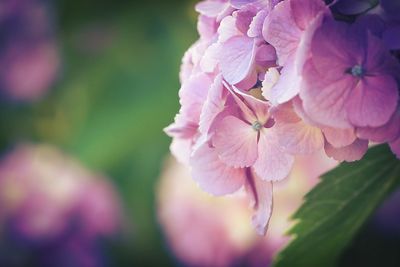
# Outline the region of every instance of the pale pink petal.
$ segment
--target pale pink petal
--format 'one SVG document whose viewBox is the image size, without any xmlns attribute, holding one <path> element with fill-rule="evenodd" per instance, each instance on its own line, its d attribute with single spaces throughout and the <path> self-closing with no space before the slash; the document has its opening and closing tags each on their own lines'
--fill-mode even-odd
<svg viewBox="0 0 400 267">
<path fill-rule="evenodd" d="M 356 138 L 355 132 L 353 128 L 343 129 L 334 128 L 328 127 L 323 127 L 322 130 L 326 139 L 332 146 L 337 148 L 347 146 L 351 144 L 355 141 L 357 137 Z"/>
<path fill-rule="evenodd" d="M 204 53 L 204 55 L 201 59 L 200 63 L 201 69 L 205 72 L 209 73 L 213 73 L 215 70 L 218 64 L 218 55 L 221 48 L 221 44 L 219 43 L 214 43 L 209 46 Z"/>
<path fill-rule="evenodd" d="M 196 134 L 198 127 L 197 123 L 191 121 L 186 119 L 185 117 L 178 113 L 175 117 L 175 122 L 170 125 L 164 129 L 164 132 L 171 137 L 186 138 L 191 138 Z"/>
<path fill-rule="evenodd" d="M 290 153 L 295 154 L 310 154 L 323 148 L 324 143 L 324 139 L 322 133 L 320 129 L 316 127 L 308 125 L 302 121 L 295 123 L 277 123 L 274 127 L 278 137 L 279 143 L 283 150 Z"/>
<path fill-rule="evenodd" d="M 341 162 L 344 161 L 350 162 L 360 160 L 366 152 L 368 148 L 368 142 L 369 141 L 365 140 L 358 139 L 355 141 L 350 145 L 343 147 L 339 148 L 335 148 L 332 146 L 327 142 L 325 142 L 325 151 L 328 156 L 337 160 Z"/>
<path fill-rule="evenodd" d="M 207 143 L 205 143 L 195 151 L 190 161 L 192 168 L 192 177 L 204 191 L 214 195 L 223 195 L 233 193 L 242 187 L 245 177 L 244 169 L 230 167 L 225 164 L 219 159 L 218 155 L 214 149 L 209 147 Z"/>
<path fill-rule="evenodd" d="M 211 125 L 218 114 L 223 111 L 225 104 L 227 95 L 227 91 L 224 87 L 222 83 L 222 76 L 218 75 L 215 79 L 208 93 L 207 99 L 204 104 L 200 118 L 199 127 L 200 132 L 206 134 L 209 130 Z"/>
<path fill-rule="evenodd" d="M 280 74 L 277 68 L 269 68 L 266 73 L 264 79 L 264 80 L 262 83 L 262 94 L 264 98 L 272 102 L 271 100 L 272 96 L 272 89 L 278 81 L 280 76 Z"/>
<path fill-rule="evenodd" d="M 270 110 L 271 115 L 277 123 L 294 123 L 301 122 L 301 118 L 296 113 L 292 104 L 292 102 L 289 102 L 284 104 L 272 107 Z"/>
<path fill-rule="evenodd" d="M 199 3 L 195 6 L 195 10 L 201 14 L 210 17 L 216 17 L 226 9 L 229 5 L 229 3 L 221 1 L 207 1 L 207 0 Z"/>
<path fill-rule="evenodd" d="M 380 76 L 367 76 L 362 78 L 356 87 L 351 90 L 351 93 L 346 105 L 348 117 L 352 124 L 361 127 L 371 126 L 374 127 L 381 126 L 387 123 L 396 109 L 398 101 L 399 95 L 397 84 L 394 78 L 390 76 L 381 74 Z"/>
<path fill-rule="evenodd" d="M 291 170 L 292 166 L 294 162 L 294 157 L 282 151 L 282 149 L 279 144 L 278 138 L 272 129 L 261 129 L 258 145 L 258 158 L 253 167 L 258 176 L 262 179 L 268 181 L 278 181 L 283 179 L 287 177 Z"/>
<path fill-rule="evenodd" d="M 246 37 L 237 36 L 232 38 L 225 42 L 220 52 L 220 65 L 221 71 L 225 80 L 231 84 L 236 84 L 240 82 L 250 75 L 251 72 L 255 70 L 254 62 L 256 53 L 256 45 L 254 40 L 250 38 Z"/>
<path fill-rule="evenodd" d="M 257 158 L 257 138 L 258 132 L 253 129 L 252 126 L 233 116 L 228 116 L 221 121 L 217 127 L 214 135 L 212 139 L 212 142 L 216 149 L 221 160 L 226 164 L 233 167 L 247 167 L 253 165 Z"/>
<path fill-rule="evenodd" d="M 266 234 L 273 207 L 273 186 L 272 182 L 262 180 L 255 174 L 249 169 L 245 172 L 247 173 L 247 177 L 245 185 L 251 201 L 254 210 L 254 214 L 252 218 L 252 222 L 258 234 L 262 235 Z"/>
<path fill-rule="evenodd" d="M 274 104 L 281 104 L 286 102 L 292 99 L 299 93 L 301 84 L 301 76 L 298 74 L 294 63 L 289 63 L 282 69 L 280 77 L 276 84 L 273 87 L 270 92 L 270 101 Z"/>
<path fill-rule="evenodd" d="M 263 9 L 264 10 L 260 10 L 253 18 L 250 24 L 249 29 L 247 33 L 248 36 L 253 38 L 258 37 L 262 35 L 262 30 L 265 19 L 269 12 Z"/>
<path fill-rule="evenodd" d="M 202 15 L 200 15 L 198 19 L 197 26 L 198 31 L 200 35 L 201 39 L 205 39 L 207 40 L 212 39 L 215 34 L 217 31 L 218 26 L 214 18 L 212 18 Z"/>
<path fill-rule="evenodd" d="M 366 139 L 370 140 L 374 142 L 383 142 L 392 141 L 397 138 L 400 134 L 400 107 L 398 107 L 397 111 L 394 113 L 388 123 L 380 127 L 368 127 L 358 128 L 357 131 L 357 135 L 359 138 Z"/>
<path fill-rule="evenodd" d="M 203 73 L 199 73 L 201 74 L 193 75 L 185 82 L 184 82 L 179 92 L 181 108 L 180 112 L 184 117 L 188 118 L 192 121 L 198 123 L 200 118 L 200 114 L 204 103 L 207 97 L 208 91 L 212 83 L 212 81 L 209 76 Z"/>
<path fill-rule="evenodd" d="M 348 128 L 352 127 L 348 120 L 345 106 L 347 102 L 349 94 L 354 86 L 354 80 L 351 75 L 343 74 L 348 76 L 333 80 L 321 78 L 321 74 L 318 73 L 310 61 L 305 64 L 305 68 L 300 93 L 300 97 L 303 102 L 303 107 L 305 112 L 310 119 L 320 124 L 332 127 L 343 128 Z"/>
<path fill-rule="evenodd" d="M 190 156 L 192 152 L 192 140 L 190 139 L 184 139 L 174 138 L 170 146 L 170 150 L 172 154 L 179 162 L 183 164 L 188 165 L 189 163 Z"/>
<path fill-rule="evenodd" d="M 394 141 L 390 143 L 389 144 L 392 151 L 396 156 L 399 160 L 400 158 L 400 137 Z"/>
<path fill-rule="evenodd" d="M 218 41 L 219 43 L 223 43 L 230 39 L 231 38 L 237 36 L 242 36 L 242 34 L 236 26 L 236 18 L 235 18 L 231 16 L 228 16 L 223 19 L 222 20 L 218 29 Z"/>
<path fill-rule="evenodd" d="M 284 1 L 275 6 L 275 7 L 267 17 L 264 24 L 263 29 L 263 36 L 266 41 L 275 47 L 277 53 L 278 59 L 278 64 L 282 66 L 285 65 L 289 57 L 296 51 L 299 41 L 301 37 L 301 31 L 296 24 L 293 18 L 291 11 L 291 6 L 290 1 Z"/>
</svg>

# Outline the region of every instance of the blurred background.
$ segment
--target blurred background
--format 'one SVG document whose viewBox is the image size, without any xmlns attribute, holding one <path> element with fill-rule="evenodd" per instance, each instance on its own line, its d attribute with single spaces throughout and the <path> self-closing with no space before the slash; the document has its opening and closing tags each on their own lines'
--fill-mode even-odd
<svg viewBox="0 0 400 267">
<path fill-rule="evenodd" d="M 189 180 L 189 174 L 167 157 L 170 140 L 162 131 L 172 120 L 179 107 L 178 98 L 180 61 L 186 49 L 197 39 L 195 1 L 157 1 L 49 0 L 0 0 L 0 267 L 29 266 L 86 267 L 117 266 L 263 266 L 270 261 L 272 256 L 287 240 L 280 236 L 271 238 L 272 244 L 266 244 L 247 227 L 250 223 L 247 208 L 225 215 L 237 224 L 226 234 L 226 221 L 220 218 L 206 222 L 209 200 L 204 205 L 182 206 L 192 194 L 180 195 L 179 190 L 191 192 L 193 185 L 183 186 L 185 182 L 167 181 L 171 177 L 184 176 Z M 351 267 L 354 262 L 353 254 L 365 258 L 364 238 L 377 238 L 386 244 L 382 235 L 368 230 L 368 234 L 360 235 L 357 246 L 343 258 L 343 264 Z M 293 202 L 287 204 L 284 215 L 290 214 L 298 205 L 302 196 L 314 182 L 292 186 Z M 222 248 L 216 257 L 215 250 L 207 250 L 209 239 L 203 240 L 201 236 L 226 236 L 227 240 L 218 238 L 212 248 Z M 222 204 L 214 209 L 215 214 L 243 205 L 242 200 L 233 200 L 233 204 Z M 389 206 L 382 216 L 394 216 Z M 197 218 L 194 226 L 186 228 L 193 218 Z M 398 222 L 391 225 L 399 233 Z M 194 198 L 203 201 L 210 196 Z M 164 173 L 161 183 L 159 178 L 163 169 Z M 162 203 L 177 203 L 174 207 Z M 386 236 L 393 239 L 393 231 Z M 184 250 L 193 247 L 195 252 Z M 398 263 L 398 255 L 393 260 Z"/>
</svg>

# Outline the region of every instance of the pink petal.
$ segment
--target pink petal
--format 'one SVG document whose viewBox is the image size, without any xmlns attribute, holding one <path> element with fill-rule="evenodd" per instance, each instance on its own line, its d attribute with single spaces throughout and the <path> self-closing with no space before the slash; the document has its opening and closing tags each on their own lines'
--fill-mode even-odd
<svg viewBox="0 0 400 267">
<path fill-rule="evenodd" d="M 203 143 L 194 153 L 190 161 L 192 168 L 192 177 L 204 191 L 214 195 L 223 195 L 233 193 L 242 187 L 245 177 L 244 169 L 230 167 L 221 162 L 215 150 L 215 149 L 209 147 L 207 143 Z"/>
<path fill-rule="evenodd" d="M 253 129 L 250 125 L 233 116 L 228 116 L 221 121 L 217 127 L 214 135 L 212 139 L 212 142 L 216 149 L 221 160 L 226 164 L 233 167 L 247 167 L 253 165 L 257 158 L 257 138 L 258 132 Z"/>
<path fill-rule="evenodd" d="M 175 115 L 175 122 L 164 129 L 164 132 L 171 137 L 186 138 L 192 138 L 197 132 L 198 127 L 197 123 L 191 121 L 186 118 L 180 114 Z"/>
<path fill-rule="evenodd" d="M 190 139 L 184 139 L 174 138 L 170 146 L 170 150 L 173 156 L 181 163 L 187 165 L 189 164 L 189 161 L 192 150 L 192 140 Z"/>
<path fill-rule="evenodd" d="M 265 181 L 261 179 L 256 175 L 249 169 L 246 173 L 247 173 L 247 179 L 245 184 L 247 191 L 250 196 L 252 205 L 254 210 L 254 214 L 252 218 L 252 223 L 256 230 L 259 235 L 264 235 L 266 234 L 270 218 L 272 213 L 273 203 L 273 186 L 272 182 Z"/>
<path fill-rule="evenodd" d="M 287 177 L 291 170 L 294 161 L 294 157 L 282 151 L 282 149 L 279 144 L 278 138 L 272 129 L 261 129 L 258 145 L 258 158 L 253 167 L 258 176 L 262 179 L 268 181 L 278 181 L 283 179 Z"/>
<path fill-rule="evenodd" d="M 367 76 L 361 79 L 357 86 L 352 90 L 349 98 L 346 104 L 346 106 L 348 117 L 352 124 L 361 127 L 371 126 L 374 127 L 381 126 L 387 123 L 396 109 L 399 96 L 397 84 L 393 77 L 385 75 L 378 76 Z"/>
<path fill-rule="evenodd" d="M 234 85 L 240 82 L 250 75 L 255 69 L 254 63 L 256 52 L 256 45 L 254 40 L 250 38 L 246 37 L 237 36 L 232 38 L 225 42 L 220 52 L 220 66 L 223 76 L 227 82 Z"/>
<path fill-rule="evenodd" d="M 234 87 L 233 88 L 234 94 L 236 94 L 242 97 L 243 98 L 242 102 L 245 106 L 249 108 L 255 116 L 255 120 L 251 121 L 251 120 L 247 122 L 252 123 L 256 120 L 260 122 L 261 124 L 265 124 L 269 118 L 269 110 L 270 106 L 266 101 L 260 100 L 256 98 L 249 94 L 243 92 Z M 247 109 L 246 111 L 242 111 L 244 112 L 248 112 Z M 244 105 L 240 105 L 241 108 Z"/>
<path fill-rule="evenodd" d="M 292 99 L 298 94 L 300 90 L 301 76 L 297 72 L 296 67 L 294 63 L 289 63 L 282 69 L 280 77 L 278 81 L 271 90 L 270 97 L 270 101 L 275 104 L 281 104 L 286 102 Z"/>
<path fill-rule="evenodd" d="M 272 89 L 278 81 L 280 77 L 280 74 L 277 68 L 269 68 L 265 74 L 264 80 L 262 83 L 262 94 L 264 98 L 272 102 L 271 100 L 272 96 Z"/>
<path fill-rule="evenodd" d="M 270 112 L 276 123 L 294 123 L 301 122 L 301 118 L 298 116 L 293 107 L 292 102 L 289 102 L 284 104 L 276 106 L 271 108 Z"/>
<path fill-rule="evenodd" d="M 389 144 L 392 151 L 397 157 L 399 160 L 400 158 L 400 137 L 394 141 L 390 143 Z"/>
<path fill-rule="evenodd" d="M 290 0 L 290 2 L 292 10 L 293 17 L 295 21 L 297 26 L 302 30 L 304 30 L 308 27 L 312 20 L 322 13 L 329 10 L 323 1 L 319 0 L 312 0 L 302 1 Z"/>
<path fill-rule="evenodd" d="M 284 151 L 295 154 L 310 154 L 323 148 L 324 143 L 324 139 L 321 131 L 319 128 L 308 125 L 302 121 L 295 123 L 277 123 L 274 127 L 278 137 L 280 146 L 282 147 Z"/>
<path fill-rule="evenodd" d="M 249 29 L 247 33 L 248 36 L 252 38 L 258 37 L 262 35 L 262 30 L 265 19 L 269 12 L 263 9 L 264 10 L 260 10 L 253 18 L 250 24 Z"/>
<path fill-rule="evenodd" d="M 224 87 L 222 83 L 222 76 L 218 75 L 215 79 L 213 84 L 212 84 L 202 110 L 200 118 L 199 128 L 200 132 L 205 134 L 208 133 L 209 129 L 215 118 L 224 108 L 226 100 L 227 95 L 227 91 Z"/>
<path fill-rule="evenodd" d="M 179 92 L 181 108 L 180 112 L 184 117 L 188 118 L 192 121 L 198 123 L 200 118 L 202 107 L 205 101 L 210 87 L 213 81 L 205 74 L 201 73 L 196 75 L 191 76 L 186 82 L 184 82 Z"/>
<path fill-rule="evenodd" d="M 275 62 L 276 60 L 276 53 L 274 47 L 270 45 L 262 44 L 257 50 L 256 56 L 256 60 L 257 64 L 263 66 L 267 66 L 271 62 Z"/>
<path fill-rule="evenodd" d="M 383 142 L 392 141 L 397 138 L 400 134 L 400 107 L 398 107 L 397 111 L 394 113 L 388 123 L 380 127 L 368 127 L 358 128 L 357 131 L 357 135 L 359 138 L 366 139 L 370 140 L 374 142 Z"/>
<path fill-rule="evenodd" d="M 288 59 L 296 50 L 301 36 L 301 32 L 294 20 L 291 12 L 291 8 L 290 1 L 284 1 L 275 6 L 275 7 L 267 17 L 264 24 L 263 29 L 263 35 L 265 40 L 273 46 L 275 47 L 277 53 L 278 59 L 278 64 L 282 66 L 285 65 Z"/>
<path fill-rule="evenodd" d="M 213 73 L 215 70 L 218 64 L 218 55 L 221 48 L 221 44 L 219 43 L 214 43 L 209 46 L 204 53 L 204 55 L 201 59 L 200 63 L 201 69 L 205 72 L 209 73 Z"/>
<path fill-rule="evenodd" d="M 238 29 L 236 26 L 236 18 L 235 18 L 231 16 L 228 16 L 223 19 L 222 20 L 218 29 L 218 41 L 219 43 L 223 43 L 230 39 L 231 38 L 237 36 L 242 36 L 242 34 Z"/>
<path fill-rule="evenodd" d="M 251 5 L 248 5 L 233 13 L 234 14 L 232 15 L 236 17 L 236 27 L 242 32 L 240 33 L 246 34 L 249 29 L 250 24 L 252 21 L 253 17 L 257 14 L 257 10 L 255 6 Z"/>
<path fill-rule="evenodd" d="M 360 63 L 365 55 L 365 42 L 364 35 L 362 35 L 357 32 L 351 31 L 353 29 L 347 24 L 342 22 L 334 21 L 333 19 L 325 18 L 322 24 L 315 32 L 311 44 L 312 60 L 316 69 L 320 76 L 327 80 L 335 81 L 346 75 L 351 76 L 345 72 L 347 72 L 349 68 Z"/>
<path fill-rule="evenodd" d="M 303 102 L 303 107 L 305 112 L 310 119 L 320 124 L 332 127 L 343 128 L 351 128 L 352 125 L 348 122 L 346 109 L 344 107 L 347 101 L 347 98 L 354 86 L 354 79 L 349 75 L 343 74 L 343 77 L 338 79 L 326 79 L 326 77 L 322 78 L 320 72 L 319 74 L 309 60 L 305 65 L 304 69 L 302 87 L 300 91 L 300 97 Z"/>
<path fill-rule="evenodd" d="M 347 146 L 351 144 L 355 141 L 357 137 L 356 136 L 353 128 L 346 129 L 342 129 L 327 127 L 323 127 L 322 129 L 325 137 L 330 144 L 334 147 L 337 148 Z"/>
<path fill-rule="evenodd" d="M 207 0 L 199 3 L 195 6 L 195 10 L 201 14 L 210 17 L 216 17 L 226 9 L 229 5 L 229 3 L 220 1 L 207 1 Z"/>
<path fill-rule="evenodd" d="M 369 141 L 365 140 L 358 139 L 355 141 L 350 145 L 343 147 L 339 148 L 335 148 L 332 146 L 327 142 L 325 142 L 325 151 L 328 156 L 337 160 L 341 162 L 344 161 L 350 162 L 360 160 L 366 152 L 368 148 L 368 142 Z"/>
</svg>

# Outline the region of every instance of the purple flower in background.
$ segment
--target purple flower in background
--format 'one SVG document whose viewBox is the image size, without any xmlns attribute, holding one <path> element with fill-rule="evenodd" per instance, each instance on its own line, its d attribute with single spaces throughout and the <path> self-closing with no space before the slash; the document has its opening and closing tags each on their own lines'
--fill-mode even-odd
<svg viewBox="0 0 400 267">
<path fill-rule="evenodd" d="M 32 101 L 41 98 L 51 86 L 55 80 L 60 66 L 60 58 L 56 42 L 51 15 L 50 3 L 46 1 L 5 1 L 0 4 L 0 34 L 1 38 L 0 49 L 0 92 L 5 98 L 20 101 Z"/>
<path fill-rule="evenodd" d="M 78 163 L 62 154 L 53 147 L 45 146 L 21 145 L 5 157 L 0 164 L 0 225 L 3 230 L 0 236 L 4 245 L 0 245 L 0 265 L 26 266 L 26 260 L 37 266 L 52 266 L 96 267 L 103 266 L 100 241 L 116 236 L 122 225 L 121 209 L 118 197 L 112 185 L 99 175 L 93 174 L 82 168 Z M 24 260 L 18 264 L 7 254 L 7 250 L 12 250 Z"/>
</svg>

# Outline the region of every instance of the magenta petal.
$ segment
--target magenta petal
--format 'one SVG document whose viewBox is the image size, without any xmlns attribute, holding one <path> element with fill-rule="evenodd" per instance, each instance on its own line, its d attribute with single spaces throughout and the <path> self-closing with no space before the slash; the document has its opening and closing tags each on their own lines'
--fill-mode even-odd
<svg viewBox="0 0 400 267">
<path fill-rule="evenodd" d="M 400 137 L 394 141 L 390 143 L 389 144 L 392 151 L 397 157 L 399 160 L 400 158 Z"/>
<path fill-rule="evenodd" d="M 321 131 L 319 128 L 308 125 L 302 121 L 295 123 L 279 123 L 274 126 L 278 137 L 280 146 L 287 152 L 294 154 L 310 154 L 321 149 L 324 144 L 324 139 Z"/>
<path fill-rule="evenodd" d="M 349 119 L 354 125 L 361 127 L 370 126 L 374 127 L 381 126 L 387 123 L 396 109 L 398 98 L 398 90 L 396 81 L 393 77 L 386 75 L 381 75 L 379 76 L 364 77 L 352 91 L 348 101 L 347 102 L 346 107 Z"/>
<path fill-rule="evenodd" d="M 217 127 L 214 135 L 212 139 L 213 144 L 215 147 L 221 160 L 226 164 L 233 167 L 247 167 L 253 165 L 257 158 L 257 138 L 258 132 L 253 129 L 252 126 L 233 116 L 228 116 L 221 121 Z"/>
<path fill-rule="evenodd" d="M 253 167 L 258 176 L 262 179 L 268 181 L 278 181 L 283 179 L 287 177 L 291 170 L 294 161 L 294 157 L 282 151 L 282 149 L 279 144 L 278 138 L 272 129 L 263 129 L 260 134 L 258 146 L 258 158 Z"/>
<path fill-rule="evenodd" d="M 330 144 L 334 147 L 337 148 L 347 146 L 351 144 L 355 141 L 357 137 L 356 136 L 353 128 L 346 129 L 342 129 L 327 127 L 323 127 L 322 129 L 325 137 Z"/>
<path fill-rule="evenodd" d="M 256 52 L 256 47 L 255 42 L 253 39 L 243 36 L 238 36 L 230 39 L 224 43 L 220 52 L 220 66 L 222 74 L 226 81 L 233 85 L 239 83 L 251 74 L 255 67 L 254 64 Z"/>
<path fill-rule="evenodd" d="M 335 148 L 327 142 L 325 142 L 325 151 L 328 156 L 337 160 L 341 162 L 344 161 L 350 162 L 360 160 L 366 152 L 368 148 L 368 142 L 369 141 L 365 140 L 358 139 L 355 141 L 350 145 L 343 147 L 339 148 Z"/>
<path fill-rule="evenodd" d="M 242 187 L 245 176 L 244 169 L 230 167 L 220 161 L 216 152 L 215 149 L 209 147 L 207 143 L 203 143 L 194 153 L 191 158 L 192 174 L 193 179 L 197 182 L 202 189 L 207 192 L 214 195 L 223 195 L 233 193 Z"/>
<path fill-rule="evenodd" d="M 247 191 L 250 196 L 252 205 L 254 210 L 254 214 L 252 218 L 252 223 L 258 234 L 262 235 L 266 234 L 270 218 L 272 213 L 273 203 L 273 186 L 272 182 L 262 180 L 249 169 L 247 171 L 247 179 L 245 184 Z"/>
</svg>

